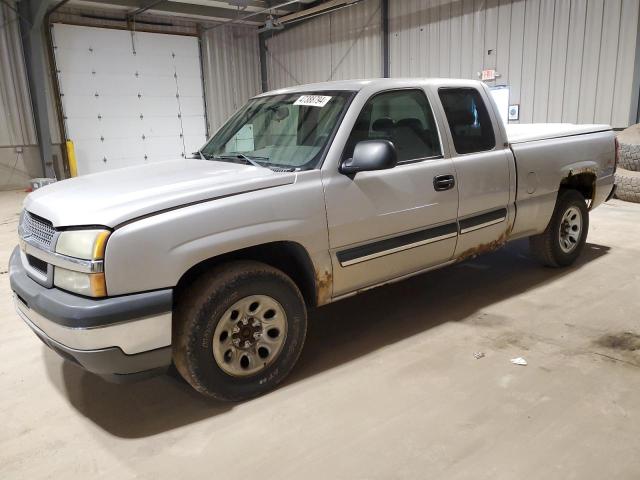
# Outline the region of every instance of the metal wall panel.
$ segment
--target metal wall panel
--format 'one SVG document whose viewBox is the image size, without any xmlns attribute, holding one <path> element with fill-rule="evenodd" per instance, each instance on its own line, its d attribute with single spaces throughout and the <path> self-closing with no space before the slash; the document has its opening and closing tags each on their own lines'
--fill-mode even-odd
<svg viewBox="0 0 640 480">
<path fill-rule="evenodd" d="M 381 22 L 380 17 L 381 5 L 379 0 L 367 0 L 309 20 L 299 25 L 294 25 L 266 39 L 269 89 L 274 89 L 292 85 L 333 80 L 378 77 L 382 76 L 381 41 Z"/>
<path fill-rule="evenodd" d="M 24 60 L 17 14 L 5 4 L 0 4 L 0 146 L 16 146 L 35 145 L 37 141 Z"/>
<path fill-rule="evenodd" d="M 638 100 L 638 85 L 634 83 L 634 67 L 638 59 L 638 53 L 635 48 L 630 48 L 630 46 L 636 44 L 638 32 L 638 23 L 634 21 L 639 17 L 640 3 L 638 0 L 623 0 L 621 6 L 621 20 L 620 25 L 614 85 L 614 93 L 612 105 L 616 106 L 621 105 L 628 101 L 628 92 L 632 91 L 631 102 L 637 104 Z M 614 107 L 612 113 L 612 125 L 624 125 L 628 120 L 625 109 Z M 637 90 L 633 93 L 634 88 Z"/>
<path fill-rule="evenodd" d="M 203 72 L 205 87 L 205 96 L 207 103 L 207 116 L 209 124 L 209 134 L 211 135 L 236 111 L 244 105 L 249 98 L 261 92 L 259 48 L 257 29 L 248 27 L 234 27 L 228 26 L 207 31 L 202 37 Z"/>
<path fill-rule="evenodd" d="M 390 71 L 392 77 L 419 76 L 477 78 L 481 69 L 495 69 L 501 75 L 488 85 L 510 85 L 510 103 L 520 104 L 520 121 L 524 123 L 537 122 L 607 123 L 617 127 L 625 127 L 634 122 L 638 95 L 634 78 L 640 2 L 632 0 L 394 0 L 390 4 Z"/>
<path fill-rule="evenodd" d="M 0 3 L 0 190 L 10 190 L 26 187 L 29 179 L 42 174 L 40 158 L 24 60 L 17 14 L 6 3 Z M 11 7 L 15 7 L 15 2 L 10 2 Z"/>
</svg>

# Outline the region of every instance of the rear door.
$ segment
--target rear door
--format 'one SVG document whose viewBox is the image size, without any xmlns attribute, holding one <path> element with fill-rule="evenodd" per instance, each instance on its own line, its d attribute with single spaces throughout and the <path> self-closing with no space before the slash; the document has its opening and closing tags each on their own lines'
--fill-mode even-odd
<svg viewBox="0 0 640 480">
<path fill-rule="evenodd" d="M 505 241 L 508 234 L 508 227 L 512 222 L 510 218 L 513 214 L 509 207 L 512 176 L 510 169 L 511 156 L 508 146 L 501 139 L 501 127 L 497 122 L 501 121 L 487 105 L 488 97 L 485 91 L 471 87 L 442 87 L 437 90 L 448 126 L 447 136 L 451 142 L 452 158 L 457 178 L 459 196 L 458 217 L 460 235 L 454 254 L 454 258 L 463 258 L 483 251 Z"/>
<path fill-rule="evenodd" d="M 373 95 L 364 104 L 348 138 L 342 157 L 343 161 L 350 158 L 357 143 L 362 140 L 385 139 L 394 143 L 399 154 L 399 164 L 393 169 L 358 173 L 350 177 L 333 170 L 323 173 L 331 253 L 334 266 L 334 295 L 339 296 L 361 288 L 414 272 L 450 260 L 455 249 L 457 233 L 456 217 L 458 206 L 458 196 L 452 160 L 444 158 L 438 129 L 427 97 L 422 89 L 413 88 L 383 91 Z"/>
</svg>

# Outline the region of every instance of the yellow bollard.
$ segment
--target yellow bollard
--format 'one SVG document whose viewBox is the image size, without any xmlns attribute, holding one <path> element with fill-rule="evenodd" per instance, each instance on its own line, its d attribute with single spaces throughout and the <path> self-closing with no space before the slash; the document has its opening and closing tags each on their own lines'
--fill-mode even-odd
<svg viewBox="0 0 640 480">
<path fill-rule="evenodd" d="M 70 140 L 66 140 L 67 157 L 68 159 L 70 173 L 71 177 L 77 177 L 77 162 L 75 154 L 74 143 Z"/>
</svg>

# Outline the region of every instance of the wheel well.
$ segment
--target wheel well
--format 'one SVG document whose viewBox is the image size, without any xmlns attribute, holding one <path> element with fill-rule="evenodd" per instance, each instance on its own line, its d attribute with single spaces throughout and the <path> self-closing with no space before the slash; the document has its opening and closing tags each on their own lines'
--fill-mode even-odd
<svg viewBox="0 0 640 480">
<path fill-rule="evenodd" d="M 213 267 L 233 260 L 252 260 L 264 263 L 280 270 L 290 277 L 299 288 L 307 305 L 316 307 L 317 303 L 315 276 L 315 270 L 312 262 L 306 250 L 298 243 L 286 241 L 278 241 L 254 246 L 220 255 L 201 262 L 190 268 L 180 279 L 176 287 L 177 292 L 181 290 L 192 283 L 196 278 Z"/>
<path fill-rule="evenodd" d="M 561 182 L 560 186 L 560 190 L 573 189 L 581 193 L 585 199 L 591 200 L 594 198 L 596 178 L 595 172 L 582 172 L 576 174 L 570 173 L 568 177 L 564 178 Z"/>
</svg>

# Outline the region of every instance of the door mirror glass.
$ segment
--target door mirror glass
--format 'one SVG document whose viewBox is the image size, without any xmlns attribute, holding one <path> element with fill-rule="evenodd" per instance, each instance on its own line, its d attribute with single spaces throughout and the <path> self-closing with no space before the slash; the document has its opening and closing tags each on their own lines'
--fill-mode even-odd
<svg viewBox="0 0 640 480">
<path fill-rule="evenodd" d="M 366 140 L 357 143 L 354 150 L 353 157 L 344 161 L 341 166 L 340 172 L 344 174 L 351 175 L 358 172 L 388 169 L 395 167 L 398 162 L 398 157 L 396 149 L 393 143 L 387 140 Z"/>
</svg>

